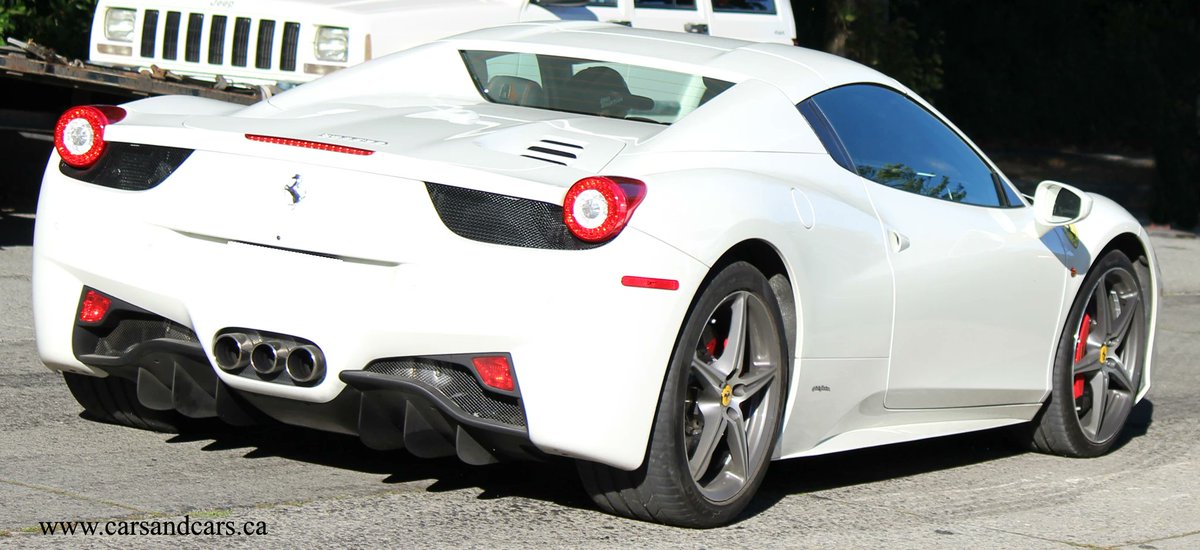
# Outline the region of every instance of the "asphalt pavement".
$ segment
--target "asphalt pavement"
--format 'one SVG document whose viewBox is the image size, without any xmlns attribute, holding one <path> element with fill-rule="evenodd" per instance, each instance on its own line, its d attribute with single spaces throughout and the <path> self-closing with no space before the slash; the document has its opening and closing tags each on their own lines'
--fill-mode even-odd
<svg viewBox="0 0 1200 550">
<path fill-rule="evenodd" d="M 1160 315 L 1154 389 L 1136 409 L 1118 449 L 1106 457 L 1087 460 L 1064 459 L 1015 450 L 998 430 L 774 463 L 757 500 L 743 520 L 729 527 L 704 531 L 679 529 L 605 516 L 584 495 L 569 462 L 517 463 L 472 468 L 455 460 L 420 460 L 401 452 L 371 452 L 351 437 L 280 427 L 174 436 L 106 425 L 85 418 L 58 376 L 41 366 L 36 355 L 30 307 L 30 247 L 20 243 L 32 226 L 31 216 L 0 216 L 0 547 L 259 547 L 604 547 L 637 548 L 819 547 L 826 548 L 1096 548 L 1179 549 L 1200 547 L 1200 373 L 1194 358 L 1200 355 L 1200 242 L 1192 233 L 1159 232 L 1155 237 L 1167 291 Z M 44 535 L 41 523 L 96 520 L 135 535 Z M 197 534 L 169 536 L 138 533 L 182 528 Z M 215 528 L 237 531 L 232 536 L 205 535 Z"/>
</svg>

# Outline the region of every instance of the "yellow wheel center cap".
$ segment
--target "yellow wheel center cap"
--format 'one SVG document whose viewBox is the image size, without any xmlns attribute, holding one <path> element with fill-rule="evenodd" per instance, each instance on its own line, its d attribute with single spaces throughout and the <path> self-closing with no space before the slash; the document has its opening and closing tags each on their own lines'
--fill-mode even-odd
<svg viewBox="0 0 1200 550">
<path fill-rule="evenodd" d="M 733 389 L 731 385 L 727 385 L 722 389 L 721 396 L 721 400 L 722 406 L 729 406 L 732 397 Z"/>
<path fill-rule="evenodd" d="M 1108 349 L 1107 345 L 1102 345 L 1099 351 L 1099 361 L 1102 365 L 1107 362 Z"/>
</svg>

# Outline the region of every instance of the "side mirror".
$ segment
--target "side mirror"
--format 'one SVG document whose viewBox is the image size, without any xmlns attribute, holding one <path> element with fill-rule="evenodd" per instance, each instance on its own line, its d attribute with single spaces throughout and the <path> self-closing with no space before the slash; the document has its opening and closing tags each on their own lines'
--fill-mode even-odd
<svg viewBox="0 0 1200 550">
<path fill-rule="evenodd" d="M 1058 182 L 1046 180 L 1040 183 L 1035 191 L 1033 200 L 1035 212 L 1035 224 L 1039 236 L 1043 236 L 1055 227 L 1064 226 L 1078 222 L 1090 214 L 1093 204 L 1093 199 L 1084 192 L 1074 187 Z"/>
</svg>

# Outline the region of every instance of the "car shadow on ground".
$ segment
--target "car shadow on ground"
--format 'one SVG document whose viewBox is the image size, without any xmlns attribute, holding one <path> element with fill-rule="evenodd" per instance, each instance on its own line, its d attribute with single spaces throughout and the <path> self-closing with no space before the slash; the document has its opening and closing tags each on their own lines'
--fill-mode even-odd
<svg viewBox="0 0 1200 550">
<path fill-rule="evenodd" d="M 382 485 L 432 480 L 427 490 L 431 492 L 477 489 L 479 499 L 520 497 L 550 502 L 573 508 L 596 509 L 578 481 L 573 461 L 553 457 L 545 462 L 512 462 L 472 467 L 453 458 L 421 459 L 403 451 L 377 451 L 364 447 L 355 437 L 279 425 L 240 430 L 218 427 L 214 422 L 199 432 L 171 437 L 170 443 L 211 441 L 202 448 L 208 452 L 247 448 L 245 459 L 275 457 L 382 476 Z M 1029 452 L 1018 444 L 1020 427 L 996 429 L 773 463 L 758 495 L 740 519 L 753 517 L 791 495 L 824 491 L 953 469 L 1012 457 Z M 1147 398 L 1134 408 L 1127 425 L 1112 450 L 1116 451 L 1133 440 L 1146 434 L 1153 420 L 1154 405 Z"/>
<path fill-rule="evenodd" d="M 0 212 L 0 249 L 18 246 L 29 246 L 33 244 L 34 220 L 31 215 L 16 215 Z"/>
<path fill-rule="evenodd" d="M 249 459 L 276 457 L 322 466 L 383 476 L 380 481 L 384 485 L 424 481 L 433 481 L 426 489 L 432 493 L 474 488 L 480 490 L 479 499 L 521 497 L 551 502 L 575 508 L 591 508 L 591 503 L 576 478 L 574 462 L 553 456 L 542 462 L 506 462 L 483 466 L 470 466 L 453 457 L 430 459 L 417 457 L 403 450 L 380 451 L 367 448 L 356 437 L 282 425 L 275 425 L 241 429 L 209 423 L 199 431 L 173 437 L 167 443 L 211 441 L 202 448 L 206 451 L 247 450 L 243 457 Z"/>
<path fill-rule="evenodd" d="M 748 508 L 746 518 L 763 511 L 789 495 L 823 491 L 908 477 L 1004 459 L 1031 452 L 1023 443 L 1028 440 L 1029 423 L 1014 426 L 799 459 L 780 461 L 773 464 L 756 500 Z M 1131 412 L 1125 428 L 1110 451 L 1116 452 L 1131 441 L 1146 434 L 1152 422 L 1154 407 L 1150 399 L 1144 399 Z"/>
</svg>

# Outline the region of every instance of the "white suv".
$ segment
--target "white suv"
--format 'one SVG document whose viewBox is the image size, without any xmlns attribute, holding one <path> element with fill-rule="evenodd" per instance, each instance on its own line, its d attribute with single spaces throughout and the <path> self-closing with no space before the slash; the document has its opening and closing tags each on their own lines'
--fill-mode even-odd
<svg viewBox="0 0 1200 550">
<path fill-rule="evenodd" d="M 365 0 L 350 2 L 323 0 L 99 0 L 94 17 L 90 45 L 90 61 L 104 65 L 138 68 L 154 65 L 176 73 L 213 79 L 219 74 L 231 82 L 286 85 L 309 81 L 327 73 L 402 49 L 469 30 L 520 21 L 566 19 L 610 21 L 642 28 L 704 33 L 756 41 L 794 43 L 795 27 L 789 0 Z"/>
<path fill-rule="evenodd" d="M 592 0 L 574 3 L 584 5 L 576 8 L 551 6 L 550 10 L 560 19 L 587 19 L 627 24 L 639 28 L 701 33 L 752 41 L 794 44 L 796 32 L 790 0 Z"/>
</svg>

